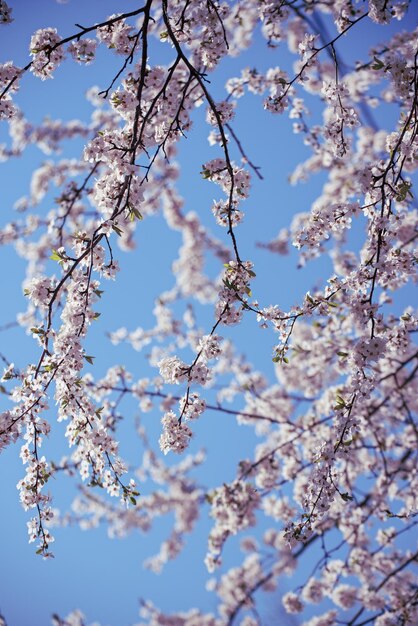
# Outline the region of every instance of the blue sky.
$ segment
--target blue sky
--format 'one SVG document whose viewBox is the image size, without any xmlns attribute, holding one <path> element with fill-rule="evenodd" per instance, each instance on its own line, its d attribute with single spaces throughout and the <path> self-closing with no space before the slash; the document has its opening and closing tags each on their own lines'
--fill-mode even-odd
<svg viewBox="0 0 418 626">
<path fill-rule="evenodd" d="M 85 533 L 74 527 L 55 531 L 54 560 L 42 561 L 27 542 L 26 523 L 29 517 L 20 506 L 15 485 L 24 473 L 17 443 L 0 456 L 3 495 L 1 516 L 0 607 L 10 626 L 44 626 L 54 611 L 63 616 L 78 606 L 91 622 L 96 619 L 104 626 L 121 626 L 138 622 L 138 598 L 149 598 L 166 611 L 185 610 L 195 605 L 202 610 L 215 610 L 215 596 L 203 590 L 207 576 L 203 561 L 206 550 L 206 536 L 211 526 L 207 507 L 203 509 L 203 517 L 179 559 L 169 565 L 160 577 L 143 570 L 141 561 L 157 552 L 161 538 L 168 535 L 173 519 L 162 520 L 150 535 L 134 534 L 124 540 L 109 540 L 104 527 Z M 242 256 L 255 261 L 257 276 L 253 292 L 262 301 L 276 301 L 284 309 L 296 303 L 312 285 L 321 284 L 331 269 L 326 258 L 312 262 L 305 270 L 298 270 L 296 252 L 289 257 L 273 256 L 255 245 L 272 239 L 297 211 L 307 210 L 321 188 L 322 180 L 319 175 L 304 186 L 291 188 L 286 180 L 296 164 L 309 154 L 299 138 L 293 135 L 288 117 L 272 116 L 263 111 L 261 99 L 251 95 L 241 100 L 234 128 L 254 163 L 262 167 L 263 182 L 253 177 L 252 192 L 244 207 L 247 217 L 237 233 Z M 159 292 L 172 286 L 171 266 L 181 237 L 167 229 L 162 218 L 157 215 L 141 223 L 136 233 L 137 251 L 133 254 L 117 253 L 122 270 L 115 283 L 107 283 L 100 307 L 101 318 L 87 341 L 88 351 L 96 356 L 96 371 L 100 376 L 113 363 L 123 363 L 138 378 L 150 372 L 144 358 L 125 346 L 111 346 L 104 334 L 109 330 L 152 326 L 152 305 Z M 68 60 L 58 71 L 54 80 L 42 82 L 28 74 L 23 79 L 17 101 L 30 122 L 40 122 L 45 115 L 64 120 L 87 119 L 92 111 L 83 94 L 91 84 L 106 86 L 121 61 L 102 51 L 95 64 L 85 69 Z M 38 27 L 55 26 L 63 37 L 75 32 L 73 23 L 92 24 L 113 13 L 137 8 L 137 1 L 74 0 L 61 5 L 53 0 L 11 1 L 15 22 L 1 30 L 0 63 L 12 59 L 17 66 L 27 63 L 29 37 Z M 207 464 L 198 477 L 212 486 L 234 478 L 237 461 L 252 452 L 254 440 L 250 429 L 236 426 L 233 417 L 208 412 L 195 429 L 194 451 L 204 446 L 209 452 Z M 202 110 L 196 113 L 196 129 L 180 147 L 179 160 L 185 174 L 178 184 L 185 201 L 185 210 L 197 211 L 204 224 L 227 243 L 226 234 L 217 230 L 210 209 L 213 197 L 221 197 L 217 187 L 200 178 L 201 163 L 218 155 L 216 149 L 208 145 Z M 0 226 L 18 217 L 11 208 L 16 199 L 28 192 L 31 169 L 47 157 L 31 147 L 21 159 L 0 164 L 1 203 Z M 216 99 L 222 99 L 224 80 L 248 65 L 263 69 L 276 65 L 290 67 L 290 57 L 283 49 L 269 51 L 258 35 L 254 47 L 238 59 L 227 60 L 212 78 L 210 88 Z M 21 286 L 25 266 L 12 249 L 0 248 L 3 296 L 0 312 L 0 326 L 13 320 L 16 313 L 25 309 Z M 269 331 L 257 332 L 254 319 L 245 319 L 241 328 L 232 329 L 231 335 L 247 359 L 274 381 L 274 370 L 271 359 L 275 336 Z M 21 367 L 37 358 L 37 346 L 18 328 L 1 334 L 1 353 Z M 141 444 L 133 437 L 136 406 L 127 400 L 124 411 L 126 418 L 121 434 L 121 454 L 133 462 L 141 456 Z M 69 507 L 74 491 L 68 480 L 59 478 L 51 485 L 57 506 Z M 361 59 L 375 36 L 375 29 L 368 21 L 355 36 L 355 54 Z M 142 418 L 156 449 L 160 427 L 158 410 Z M 43 453 L 54 455 L 63 453 L 61 438 L 64 429 L 57 425 Z M 199 323 L 204 329 L 213 325 L 212 308 L 199 310 Z M 64 156 L 80 155 L 81 141 L 66 142 Z M 278 614 L 277 597 L 266 597 L 264 611 Z M 340 44 L 346 59 L 353 59 L 353 38 Z M 238 541 L 232 541 L 226 552 L 226 562 L 233 561 Z M 38 211 L 48 212 L 54 193 L 48 195 Z M 407 21 L 415 24 L 418 8 L 416 3 Z M 156 51 L 156 62 L 163 62 L 164 55 Z M 5 140 L 4 128 L 0 133 L 0 142 Z M 220 268 L 208 265 L 215 274 Z"/>
</svg>

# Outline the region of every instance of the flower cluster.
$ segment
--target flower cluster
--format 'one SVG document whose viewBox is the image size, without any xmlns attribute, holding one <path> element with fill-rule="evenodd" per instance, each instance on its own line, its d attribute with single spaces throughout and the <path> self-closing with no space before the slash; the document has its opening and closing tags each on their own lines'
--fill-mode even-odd
<svg viewBox="0 0 418 626">
<path fill-rule="evenodd" d="M 186 364 L 181 361 L 178 357 L 164 357 L 159 363 L 159 368 L 160 374 L 166 383 L 174 384 L 178 384 L 187 380 L 188 374 L 188 368 Z"/>
<path fill-rule="evenodd" d="M 68 47 L 68 51 L 76 62 L 82 64 L 88 65 L 94 61 L 97 44 L 97 40 L 85 38 L 78 41 L 74 41 L 70 43 Z"/>
<path fill-rule="evenodd" d="M 13 18 L 11 17 L 12 11 L 11 7 L 9 7 L 5 0 L 0 0 L 0 24 L 8 24 L 12 22 Z"/>
<path fill-rule="evenodd" d="M 170 451 L 180 454 L 188 447 L 192 434 L 191 429 L 185 424 L 180 422 L 174 412 L 168 411 L 162 419 L 163 428 L 163 432 L 160 438 L 159 443 L 160 447 L 164 454 L 166 454 Z"/>
<path fill-rule="evenodd" d="M 4 93 L 0 99 L 0 120 L 4 119 L 8 120 L 15 116 L 17 110 L 11 99 L 10 94 L 16 92 L 19 87 L 19 77 L 21 72 L 20 68 L 16 67 L 12 62 L 8 62 L 0 65 L 0 92 L 6 89 L 8 89 L 7 93 Z"/>
<path fill-rule="evenodd" d="M 215 334 L 207 335 L 200 338 L 197 348 L 202 357 L 207 360 L 218 358 L 222 352 L 220 342 L 222 338 Z"/>
<path fill-rule="evenodd" d="M 219 123 L 224 124 L 230 121 L 234 118 L 234 103 L 224 101 L 215 104 L 215 109 L 209 108 L 207 112 L 207 122 L 213 126 L 217 126 Z"/>
<path fill-rule="evenodd" d="M 55 69 L 60 65 L 64 58 L 64 52 L 60 46 L 61 39 L 58 35 L 57 30 L 53 28 L 44 28 L 35 32 L 30 41 L 30 53 L 33 58 L 30 68 L 34 75 L 44 80 L 52 77 Z"/>
<path fill-rule="evenodd" d="M 186 419 L 196 419 L 205 411 L 206 405 L 205 401 L 195 392 L 188 394 L 180 399 L 179 406 L 180 414 Z"/>
<path fill-rule="evenodd" d="M 218 301 L 216 307 L 216 315 L 223 325 L 233 325 L 239 323 L 242 317 L 249 296 L 251 296 L 251 291 L 249 285 L 250 281 L 255 275 L 252 269 L 253 265 L 250 261 L 243 262 L 230 261 L 226 266 L 223 281 L 223 286 L 218 295 Z"/>
<path fill-rule="evenodd" d="M 119 54 L 127 55 L 132 51 L 133 45 L 133 39 L 132 35 L 133 31 L 133 27 L 127 23 L 124 19 L 115 20 L 113 19 L 119 17 L 116 15 L 112 15 L 108 17 L 109 24 L 106 26 L 102 26 L 97 29 L 97 36 L 100 42 L 104 43 L 107 47 L 112 49 Z"/>
<path fill-rule="evenodd" d="M 211 515 L 215 520 L 215 525 L 211 531 L 209 537 L 209 551 L 206 559 L 206 563 L 209 571 L 213 570 L 214 566 L 219 565 L 219 559 L 223 545 L 229 535 L 234 535 L 247 527 L 255 525 L 255 512 L 260 503 L 260 495 L 251 484 L 243 481 L 236 480 L 229 484 L 225 484 L 214 492 L 207 496 L 211 504 Z"/>
<path fill-rule="evenodd" d="M 42 308 L 48 308 L 49 305 L 56 286 L 55 280 L 49 277 L 43 277 L 33 278 L 25 284 L 24 291 L 25 295 L 29 297 L 33 304 Z"/>
<path fill-rule="evenodd" d="M 326 121 L 323 134 L 325 139 L 329 144 L 335 156 L 342 157 L 347 153 L 350 148 L 350 144 L 349 139 L 346 135 L 346 131 L 354 128 L 359 125 L 358 115 L 353 107 L 345 103 L 349 96 L 349 92 L 345 85 L 324 82 L 321 93 L 329 106 L 325 113 Z"/>
</svg>

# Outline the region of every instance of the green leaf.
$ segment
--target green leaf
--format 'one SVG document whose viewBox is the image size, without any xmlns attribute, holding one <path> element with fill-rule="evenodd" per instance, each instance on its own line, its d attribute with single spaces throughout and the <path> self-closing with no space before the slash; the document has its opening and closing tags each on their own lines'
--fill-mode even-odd
<svg viewBox="0 0 418 626">
<path fill-rule="evenodd" d="M 33 334 L 35 334 L 44 335 L 45 333 L 44 329 L 35 327 L 33 327 L 30 329 Z"/>
<path fill-rule="evenodd" d="M 49 258 L 54 261 L 58 261 L 58 262 L 63 260 L 62 256 L 54 249 L 53 249 L 52 253 Z"/>
<path fill-rule="evenodd" d="M 96 357 L 92 356 L 84 355 L 85 360 L 92 365 L 93 365 L 93 359 Z"/>
<path fill-rule="evenodd" d="M 384 67 L 384 63 L 379 59 L 375 56 L 373 57 L 375 62 L 371 67 L 371 69 L 375 70 L 379 70 L 383 68 Z"/>
<path fill-rule="evenodd" d="M 119 227 L 113 224 L 112 227 L 112 229 L 116 232 L 118 236 L 122 236 L 123 232 Z"/>
<path fill-rule="evenodd" d="M 333 408 L 336 410 L 340 410 L 346 407 L 346 404 L 344 399 L 339 395 L 336 396 L 337 403 Z"/>
<path fill-rule="evenodd" d="M 216 491 L 212 491 L 214 492 L 210 492 L 205 495 L 205 500 L 210 504 L 212 504 L 214 499 L 216 495 Z"/>
<path fill-rule="evenodd" d="M 136 499 L 132 496 L 130 496 L 130 499 L 129 497 L 131 503 L 136 506 L 137 504 L 137 503 Z"/>
<path fill-rule="evenodd" d="M 411 183 L 407 181 L 405 181 L 399 185 L 397 191 L 396 200 L 399 202 L 404 202 L 408 194 L 412 196 L 410 192 Z"/>
<path fill-rule="evenodd" d="M 142 215 L 138 209 L 132 207 L 131 210 L 135 217 L 139 220 L 143 220 L 143 216 Z"/>
</svg>

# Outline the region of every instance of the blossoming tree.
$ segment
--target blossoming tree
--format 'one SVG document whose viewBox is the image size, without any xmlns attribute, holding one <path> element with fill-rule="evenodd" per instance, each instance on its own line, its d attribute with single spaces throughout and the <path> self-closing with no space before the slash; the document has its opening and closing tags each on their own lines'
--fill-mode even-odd
<svg viewBox="0 0 418 626">
<path fill-rule="evenodd" d="M 152 533 L 155 518 L 173 513 L 173 530 L 147 565 L 156 572 L 179 554 L 201 515 L 212 520 L 205 561 L 218 608 L 211 614 L 191 606 L 169 616 L 144 598 L 140 620 L 141 626 L 257 626 L 264 623 L 259 609 L 267 591 L 279 598 L 286 612 L 308 626 L 385 626 L 418 623 L 418 580 L 415 574 L 417 510 L 417 348 L 414 343 L 417 321 L 412 307 L 403 305 L 415 272 L 414 244 L 417 238 L 417 207 L 411 185 L 418 160 L 418 31 L 411 28 L 406 0 L 253 0 L 143 0 L 127 13 L 99 16 L 96 24 L 76 24 L 72 34 L 63 38 L 52 24 L 33 33 L 25 67 L 6 60 L 0 66 L 0 118 L 10 135 L 0 149 L 2 161 L 17 159 L 34 145 L 55 157 L 33 170 L 29 193 L 15 205 L 23 217 L 1 225 L 0 244 L 14 247 L 28 263 L 23 289 L 28 307 L 2 329 L 5 333 L 17 326 L 34 338 L 30 362 L 1 353 L 5 365 L 1 389 L 5 406 L 0 418 L 0 448 L 19 445 L 23 469 L 18 487 L 23 508 L 28 512 L 29 541 L 41 557 L 51 558 L 54 527 L 72 522 L 86 528 L 104 522 L 112 535 L 122 536 L 135 530 Z M 280 115 L 292 120 L 295 141 L 305 145 L 308 156 L 291 175 L 292 184 L 321 173 L 321 192 L 276 235 L 259 246 L 271 259 L 268 269 L 249 260 L 248 246 L 239 241 L 244 202 L 251 194 L 251 179 L 263 177 L 233 120 L 249 92 L 257 96 L 257 106 L 271 114 L 272 128 Z M 136 234 L 156 212 L 182 237 L 171 288 L 159 294 L 154 309 L 155 324 L 147 329 L 109 329 L 108 340 L 142 352 L 151 376 L 116 363 L 99 377 L 86 343 L 106 298 L 106 281 L 118 278 L 120 250 L 142 257 L 135 249 Z M 48 120 L 33 125 L 17 102 L 29 74 L 44 82 L 59 74 L 61 63 L 93 64 L 99 48 L 117 57 L 117 69 L 103 89 L 92 88 L 86 95 L 94 109 L 91 120 L 68 124 Z M 253 430 L 251 456 L 240 454 L 239 434 L 232 444 L 240 458 L 234 475 L 219 484 L 202 484 L 193 473 L 205 460 L 195 426 L 215 412 Z M 268 300 L 257 295 L 257 280 L 295 245 L 301 267 L 324 255 L 331 261 L 329 276 L 287 309 L 276 279 L 268 282 Z M 255 39 L 276 50 L 276 65 L 266 70 L 244 67 L 225 82 L 223 98 L 213 94 L 211 81 L 226 57 L 240 57 Z M 194 134 L 195 109 L 203 110 L 214 157 L 189 172 L 177 165 L 178 150 Z M 261 373 L 244 358 L 234 327 L 244 321 L 252 334 L 269 336 L 272 356 Z M 136 403 L 136 431 L 144 453 L 136 466 L 123 457 L 124 441 L 118 437 L 124 401 Z M 178 185 L 198 177 L 218 187 L 213 205 L 185 212 Z M 367 58 L 344 58 L 341 48 L 366 22 L 381 38 Z M 65 475 L 82 486 L 69 513 L 54 507 L 54 477 Z M 68 453 L 64 458 L 48 458 L 41 447 L 58 422 L 65 422 Z M 237 534 L 242 546 L 233 567 L 223 565 L 223 552 Z M 85 144 L 78 159 L 58 155 L 70 138 Z M 65 617 L 53 616 L 55 626 L 85 624 L 82 614 L 76 611 Z M 2 30 L 13 20 L 12 6 L 0 0 Z M 162 421 L 156 438 L 146 428 L 146 412 Z M 53 206 L 43 204 L 53 184 L 58 189 Z M 283 576 L 293 581 L 292 591 L 279 594 Z M 289 71 L 279 65 L 290 54 L 294 60 Z M 202 214 L 213 211 L 212 229 Z M 379 111 L 389 111 L 390 129 Z M 310 108 L 321 114 L 312 124 Z M 207 454 L 217 456 L 216 444 Z"/>
</svg>

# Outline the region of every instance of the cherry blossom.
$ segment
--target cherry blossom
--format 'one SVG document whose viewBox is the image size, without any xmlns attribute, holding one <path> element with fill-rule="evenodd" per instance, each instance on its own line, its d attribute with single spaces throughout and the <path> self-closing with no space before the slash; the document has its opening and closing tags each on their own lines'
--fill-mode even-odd
<svg viewBox="0 0 418 626">
<path fill-rule="evenodd" d="M 100 16 L 90 25 L 77 25 L 63 38 L 52 23 L 37 30 L 30 39 L 27 64 L 20 68 L 7 58 L 0 63 L 0 119 L 5 129 L 0 160 L 12 162 L 34 151 L 48 155 L 16 193 L 15 215 L 0 227 L 0 244 L 13 250 L 27 266 L 22 285 L 25 307 L 0 328 L 28 334 L 31 354 L 0 354 L 4 367 L 0 389 L 5 405 L 0 415 L 0 449 L 18 442 L 22 473 L 17 485 L 29 541 L 46 560 L 53 556 L 54 528 L 73 524 L 89 531 L 102 523 L 112 538 L 135 532 L 152 534 L 158 519 L 169 516 L 171 527 L 144 566 L 158 575 L 183 552 L 190 534 L 206 528 L 203 539 L 212 613 L 190 604 L 176 613 L 161 610 L 146 598 L 142 599 L 138 626 L 262 626 L 266 593 L 303 626 L 417 624 L 418 617 L 416 564 L 418 556 L 413 538 L 418 524 L 416 311 L 408 303 L 416 277 L 417 208 L 415 198 L 418 138 L 418 31 L 411 23 L 406 0 L 275 2 L 146 0 L 129 12 Z M 95 67 L 96 55 L 115 59 L 118 68 L 103 87 L 92 86 L 86 96 L 91 113 L 84 119 L 33 121 L 18 96 L 30 87 L 28 73 L 40 82 L 60 75 L 62 63 Z M 138 322 L 131 327 L 121 311 L 117 327 L 109 328 L 101 309 L 127 264 L 148 269 L 149 259 L 141 257 L 141 235 L 155 218 L 177 243 L 169 264 L 170 279 L 145 313 L 140 285 L 131 285 Z M 282 202 L 283 193 L 252 159 L 251 142 L 237 132 L 247 104 L 280 133 L 287 123 L 302 159 L 289 174 L 291 185 L 313 180 L 295 213 Z M 235 425 L 237 435 L 226 440 L 235 466 L 221 481 L 199 470 L 213 459 L 217 466 L 226 423 Z M 297 266 L 301 273 L 320 266 L 321 277 L 299 291 L 284 294 L 283 268 Z M 54 482 L 59 475 L 78 485 L 78 493 L 69 511 L 54 508 Z M 101 367 L 91 338 L 101 322 L 107 359 L 132 350 L 137 360 Z M 192 133 L 199 142 L 199 128 L 204 141 L 185 172 L 181 150 Z M 132 462 L 120 428 L 129 418 L 141 452 Z M 76 609 L 65 618 L 53 613 L 54 626 L 85 626 L 85 616 Z M 261 370 L 251 364 L 251 350 L 262 351 L 261 335 L 271 352 Z M 58 460 L 45 442 L 61 430 L 66 452 Z M 271 184 L 271 206 L 254 206 L 258 185 Z M 253 241 L 246 223 L 254 218 L 265 227 L 266 241 Z M 358 53 L 354 38 L 371 29 L 370 51 Z M 0 0 L 0 22 L 6 29 L 12 20 L 10 6 Z M 196 183 L 206 190 L 191 207 L 186 190 Z M 246 65 L 253 46 L 271 49 Z M 204 429 L 210 426 L 214 439 L 206 452 Z M 285 133 L 275 149 L 288 156 Z M 222 67 L 235 68 L 221 86 Z M 280 227 L 271 228 L 276 207 L 280 213 Z M 244 429 L 252 443 L 244 451 Z M 156 253 L 166 244 L 157 239 Z"/>
</svg>

